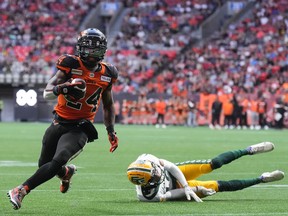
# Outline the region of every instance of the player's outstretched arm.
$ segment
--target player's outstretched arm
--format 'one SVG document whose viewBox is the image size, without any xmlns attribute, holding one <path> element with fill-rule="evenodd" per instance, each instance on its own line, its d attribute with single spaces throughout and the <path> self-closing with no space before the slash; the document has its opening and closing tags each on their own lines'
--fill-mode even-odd
<svg viewBox="0 0 288 216">
<path fill-rule="evenodd" d="M 202 201 L 188 184 L 184 175 L 178 167 L 173 163 L 169 161 L 162 159 L 159 161 L 164 165 L 164 169 L 165 169 L 173 175 L 179 182 L 182 186 L 185 194 L 187 198 L 187 200 L 191 200 L 191 198 L 197 202 L 202 202 Z M 178 196 L 179 195 L 178 192 L 175 192 L 174 196 Z M 173 200 L 174 197 L 172 197 Z M 173 194 L 171 195 L 173 196 Z"/>
<path fill-rule="evenodd" d="M 212 189 L 208 189 L 202 186 L 192 187 L 187 186 L 189 187 L 185 188 L 182 188 L 171 190 L 165 193 L 160 199 L 160 201 L 179 200 L 181 200 L 187 198 L 187 197 L 186 193 L 190 193 L 188 194 L 193 197 L 193 199 L 197 202 L 204 202 L 195 194 L 198 193 L 199 193 L 203 195 L 204 196 L 210 196 L 216 193 L 216 191 Z"/>
</svg>

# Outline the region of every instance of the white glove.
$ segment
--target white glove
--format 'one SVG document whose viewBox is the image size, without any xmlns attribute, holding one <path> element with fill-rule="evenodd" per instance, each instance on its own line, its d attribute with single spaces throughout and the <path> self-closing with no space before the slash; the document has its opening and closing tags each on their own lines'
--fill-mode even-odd
<svg viewBox="0 0 288 216">
<path fill-rule="evenodd" d="M 217 192 L 213 189 L 208 189 L 202 186 L 197 186 L 196 188 L 196 192 L 200 191 L 198 192 L 200 192 L 205 196 L 210 196 L 215 194 Z"/>
<path fill-rule="evenodd" d="M 196 202 L 203 202 L 197 195 L 190 186 L 186 185 L 184 188 L 186 197 L 187 197 L 187 200 L 191 200 L 191 196 Z"/>
</svg>

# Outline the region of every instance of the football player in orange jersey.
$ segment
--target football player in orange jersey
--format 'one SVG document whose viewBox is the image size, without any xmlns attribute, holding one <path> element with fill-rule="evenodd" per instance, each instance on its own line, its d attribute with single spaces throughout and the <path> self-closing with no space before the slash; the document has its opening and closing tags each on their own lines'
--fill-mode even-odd
<svg viewBox="0 0 288 216">
<path fill-rule="evenodd" d="M 115 66 L 102 62 L 104 58 L 107 48 L 107 41 L 105 35 L 97 29 L 93 28 L 89 28 L 81 32 L 78 38 L 76 49 L 78 55 L 62 55 L 58 60 L 56 66 L 58 70 L 54 76 L 49 80 L 43 95 L 46 100 L 59 99 L 54 109 L 54 118 L 52 123 L 43 136 L 41 153 L 38 163 L 39 168 L 32 176 L 19 186 L 9 191 L 7 194 L 15 210 L 19 209 L 25 195 L 38 186 L 56 176 L 60 179 L 60 191 L 65 194 L 69 188 L 71 178 L 76 170 L 76 165 L 66 165 L 69 161 L 77 156 L 82 150 L 86 143 L 91 142 L 98 138 L 98 134 L 93 124 L 93 121 L 101 100 L 103 105 L 104 121 L 107 130 L 109 142 L 111 143 L 110 152 L 114 152 L 118 145 L 118 138 L 114 130 L 115 113 L 114 104 L 112 93 L 112 86 L 116 81 L 118 76 L 118 72 Z M 71 81 L 77 78 L 84 79 L 84 83 Z"/>
</svg>

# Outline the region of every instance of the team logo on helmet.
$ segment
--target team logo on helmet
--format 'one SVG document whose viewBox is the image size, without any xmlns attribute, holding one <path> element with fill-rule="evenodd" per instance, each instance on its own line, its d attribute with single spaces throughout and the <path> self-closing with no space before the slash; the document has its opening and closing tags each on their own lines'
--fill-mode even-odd
<svg viewBox="0 0 288 216">
<path fill-rule="evenodd" d="M 143 186 L 147 185 L 152 177 L 153 169 L 154 169 L 150 161 L 139 160 L 132 163 L 128 166 L 127 173 L 128 179 L 134 184 Z"/>
<path fill-rule="evenodd" d="M 154 187 L 160 184 L 164 181 L 164 172 L 162 168 L 158 165 L 154 163 L 147 160 L 136 160 L 136 161 L 132 163 L 128 166 L 127 173 L 128 178 L 133 184 L 143 186 L 149 186 Z"/>
</svg>

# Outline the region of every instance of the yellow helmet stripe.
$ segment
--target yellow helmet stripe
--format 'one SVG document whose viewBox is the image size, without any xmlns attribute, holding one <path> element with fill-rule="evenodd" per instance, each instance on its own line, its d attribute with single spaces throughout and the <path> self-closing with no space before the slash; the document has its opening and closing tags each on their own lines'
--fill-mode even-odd
<svg viewBox="0 0 288 216">
<path fill-rule="evenodd" d="M 139 171 L 144 172 L 151 173 L 151 170 L 150 169 L 140 168 L 129 168 L 128 167 L 127 172 L 132 171 Z"/>
</svg>

